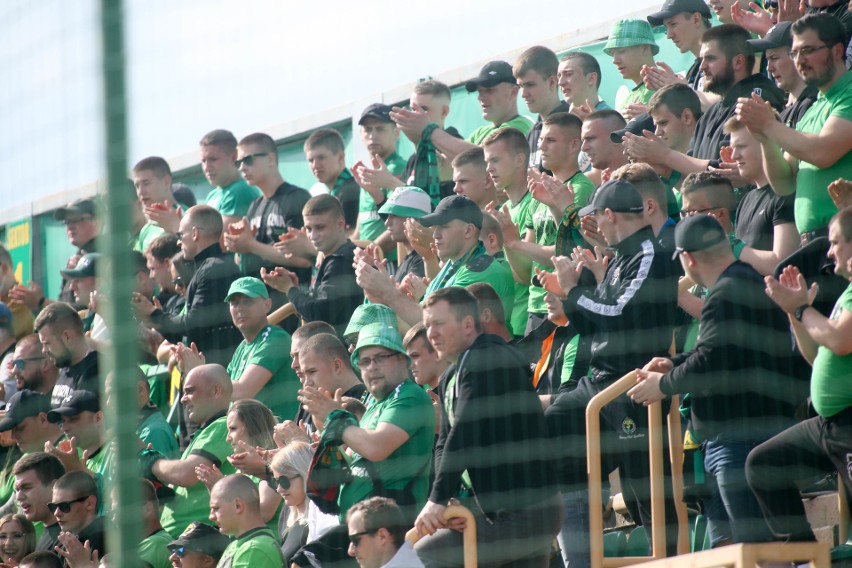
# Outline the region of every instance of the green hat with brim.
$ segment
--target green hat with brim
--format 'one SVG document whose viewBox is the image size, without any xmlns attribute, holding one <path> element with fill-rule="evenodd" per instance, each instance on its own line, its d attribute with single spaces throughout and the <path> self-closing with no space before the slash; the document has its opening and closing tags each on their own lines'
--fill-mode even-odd
<svg viewBox="0 0 852 568">
<path fill-rule="evenodd" d="M 616 22 L 611 30 L 603 51 L 606 55 L 611 56 L 611 49 L 630 47 L 642 45 L 650 45 L 652 49 L 652 54 L 655 55 L 659 52 L 659 47 L 656 43 L 652 28 L 647 20 L 631 19 L 627 19 Z"/>
<path fill-rule="evenodd" d="M 382 206 L 379 208 L 378 213 L 384 215 L 393 215 L 401 217 L 420 218 L 432 212 L 431 200 L 429 196 L 426 192 L 419 188 L 411 186 L 403 186 L 394 190 Z"/>
<path fill-rule="evenodd" d="M 398 327 L 397 318 L 394 312 L 386 305 L 372 303 L 359 305 L 354 311 L 344 332 L 342 337 L 347 338 L 351 335 L 359 334 L 365 326 L 372 324 L 379 323 L 391 326 L 398 331 Z"/>
<path fill-rule="evenodd" d="M 351 362 L 357 367 L 358 355 L 360 350 L 365 347 L 380 346 L 400 353 L 405 356 L 407 362 L 410 364 L 410 359 L 403 346 L 401 337 L 395 326 L 392 326 L 385 323 L 371 323 L 360 330 L 357 345 L 351 356 Z"/>
<path fill-rule="evenodd" d="M 260 279 L 253 277 L 241 277 L 231 283 L 225 302 L 229 302 L 232 297 L 239 294 L 244 295 L 250 298 L 255 298 L 260 297 L 268 300 L 269 295 L 265 284 Z"/>
</svg>

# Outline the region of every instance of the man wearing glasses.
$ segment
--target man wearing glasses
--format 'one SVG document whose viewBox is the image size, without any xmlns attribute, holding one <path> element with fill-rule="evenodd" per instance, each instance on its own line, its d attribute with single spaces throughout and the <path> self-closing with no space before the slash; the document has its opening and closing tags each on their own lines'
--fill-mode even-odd
<svg viewBox="0 0 852 568">
<path fill-rule="evenodd" d="M 229 542 L 229 538 L 210 525 L 198 522 L 190 524 L 178 537 L 167 546 L 172 554 L 169 558 L 173 566 L 185 568 L 211 568 L 217 564 Z"/>
<path fill-rule="evenodd" d="M 105 546 L 105 517 L 98 516 L 97 512 L 99 499 L 97 486 L 95 480 L 88 472 L 78 471 L 72 471 L 65 474 L 56 481 L 53 487 L 53 497 L 51 502 L 47 503 L 48 510 L 54 515 L 63 533 L 71 533 L 72 538 L 76 537 L 82 543 L 89 542 L 91 551 L 97 551 L 101 558 L 108 552 Z M 60 534 L 58 538 L 62 542 L 64 536 Z"/>
<path fill-rule="evenodd" d="M 347 516 L 347 521 L 350 544 L 348 554 L 356 559 L 361 568 L 420 568 L 424 566 L 410 543 L 404 541 L 407 524 L 401 510 L 393 500 L 381 497 L 372 497 L 353 506 Z"/>
<path fill-rule="evenodd" d="M 409 523 L 426 500 L 435 429 L 435 417 L 430 396 L 408 377 L 409 360 L 397 331 L 387 324 L 372 323 L 361 330 L 356 348 L 351 357 L 361 370 L 363 380 L 370 394 L 366 402 L 367 411 L 359 422 L 352 414 L 343 410 L 339 395 L 332 400 L 316 387 L 307 386 L 300 391 L 300 400 L 317 422 L 325 423 L 324 432 L 331 432 L 352 451 L 351 469 L 354 479 L 341 487 L 339 502 L 341 519 L 345 519 L 348 509 L 358 502 L 375 495 L 393 496 L 403 509 Z"/>
</svg>

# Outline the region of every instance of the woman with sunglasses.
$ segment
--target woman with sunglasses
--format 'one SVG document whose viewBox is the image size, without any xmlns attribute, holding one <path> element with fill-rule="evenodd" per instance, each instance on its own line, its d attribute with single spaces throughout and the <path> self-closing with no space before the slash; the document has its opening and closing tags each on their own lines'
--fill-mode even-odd
<svg viewBox="0 0 852 568">
<path fill-rule="evenodd" d="M 314 453 L 313 448 L 305 442 L 293 441 L 278 450 L 272 459 L 270 465 L 272 476 L 270 483 L 277 491 L 289 509 L 288 514 L 282 514 L 279 526 L 282 544 L 281 549 L 288 566 L 292 557 L 302 546 L 320 536 L 330 528 L 339 525 L 337 516 L 323 514 L 307 496 L 305 482 Z"/>
<path fill-rule="evenodd" d="M 254 399 L 242 399 L 233 403 L 228 412 L 226 420 L 227 432 L 226 440 L 234 449 L 234 454 L 228 458 L 232 465 L 257 483 L 259 487 L 261 511 L 264 518 L 271 529 L 277 531 L 278 519 L 282 506 L 282 497 L 265 481 L 266 473 L 265 465 L 259 454 L 258 449 L 269 450 L 276 448 L 276 444 L 273 438 L 273 429 L 276 424 L 276 420 L 269 408 Z M 198 477 L 210 490 L 217 481 L 224 476 L 217 468 L 204 465 L 195 469 Z"/>
<path fill-rule="evenodd" d="M 17 567 L 20 563 L 21 559 L 35 550 L 36 542 L 35 527 L 23 514 L 7 514 L 0 518 L 0 567 Z"/>
</svg>

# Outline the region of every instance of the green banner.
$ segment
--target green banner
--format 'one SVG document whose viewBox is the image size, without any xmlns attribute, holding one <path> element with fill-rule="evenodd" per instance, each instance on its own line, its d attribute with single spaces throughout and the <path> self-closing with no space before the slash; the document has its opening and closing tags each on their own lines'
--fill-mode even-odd
<svg viewBox="0 0 852 568">
<path fill-rule="evenodd" d="M 31 278 L 32 251 L 31 242 L 31 219 L 25 220 L 7 225 L 6 230 L 6 246 L 11 256 L 16 281 L 20 283 L 27 284 Z"/>
</svg>

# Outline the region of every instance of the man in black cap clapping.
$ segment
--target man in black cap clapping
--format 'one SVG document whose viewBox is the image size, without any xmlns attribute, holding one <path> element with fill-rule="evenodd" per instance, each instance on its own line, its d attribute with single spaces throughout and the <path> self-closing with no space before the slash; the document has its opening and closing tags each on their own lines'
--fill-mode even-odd
<svg viewBox="0 0 852 568">
<path fill-rule="evenodd" d="M 215 567 L 229 543 L 229 538 L 210 525 L 199 522 L 193 522 L 173 541 L 168 546 L 172 556 L 168 557 L 174 566 L 190 568 L 206 566 Z"/>
</svg>

